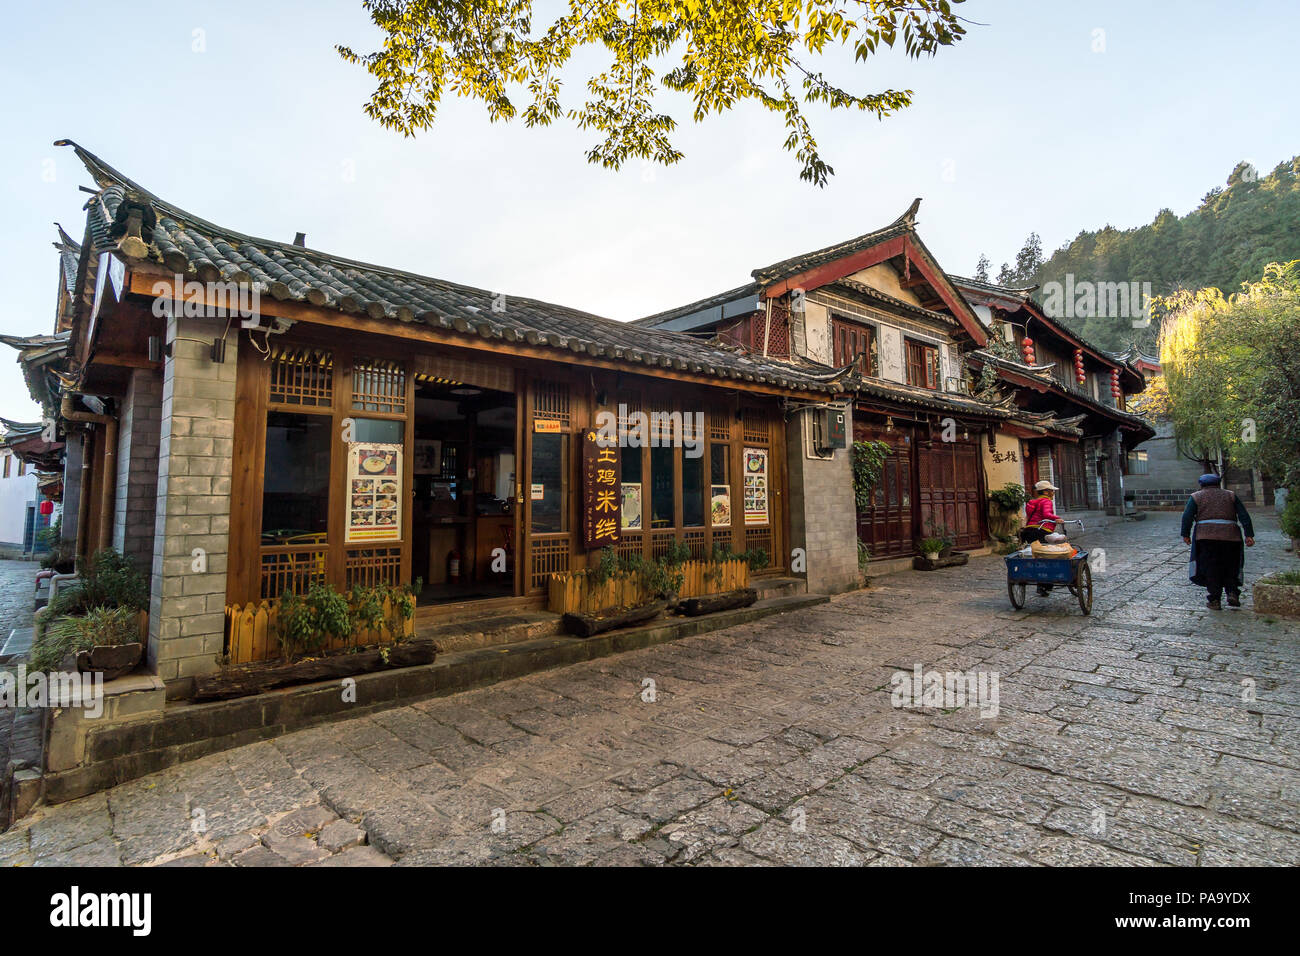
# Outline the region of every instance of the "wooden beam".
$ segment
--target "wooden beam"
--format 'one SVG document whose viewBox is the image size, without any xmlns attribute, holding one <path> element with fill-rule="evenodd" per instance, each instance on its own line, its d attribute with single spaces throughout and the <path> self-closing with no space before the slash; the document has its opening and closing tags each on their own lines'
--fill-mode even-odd
<svg viewBox="0 0 1300 956">
<path fill-rule="evenodd" d="M 98 352 L 93 355 L 89 364 L 92 366 L 98 364 L 119 367 L 149 369 L 162 369 L 162 363 L 149 361 L 147 357 L 108 352 Z"/>
</svg>

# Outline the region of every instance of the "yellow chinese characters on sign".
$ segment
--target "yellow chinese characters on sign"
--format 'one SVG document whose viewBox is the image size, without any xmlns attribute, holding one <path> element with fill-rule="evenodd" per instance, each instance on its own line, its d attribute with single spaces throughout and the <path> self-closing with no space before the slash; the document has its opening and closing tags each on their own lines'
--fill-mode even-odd
<svg viewBox="0 0 1300 956">
<path fill-rule="evenodd" d="M 596 430 L 588 429 L 583 433 L 582 450 L 582 488 L 584 543 L 587 550 L 594 550 L 618 543 L 621 520 L 620 458 L 618 446 L 608 439 L 603 440 Z"/>
</svg>

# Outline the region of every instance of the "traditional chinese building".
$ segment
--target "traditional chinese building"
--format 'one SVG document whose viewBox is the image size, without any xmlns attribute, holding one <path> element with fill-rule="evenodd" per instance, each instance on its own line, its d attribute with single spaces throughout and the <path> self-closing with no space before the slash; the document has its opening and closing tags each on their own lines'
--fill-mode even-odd
<svg viewBox="0 0 1300 956">
<path fill-rule="evenodd" d="M 79 516 L 76 538 L 80 556 L 109 545 L 137 558 L 151 575 L 148 660 L 176 697 L 227 654 L 226 609 L 325 581 L 341 589 L 376 582 L 423 582 L 416 625 L 474 601 L 519 607 L 540 603 L 550 573 L 585 567 L 603 546 L 652 559 L 675 546 L 702 557 L 715 549 L 766 554 L 771 574 L 787 571 L 794 552 L 814 589 L 848 588 L 857 577 L 853 541 L 824 526 L 843 521 L 800 492 L 815 485 L 848 488 L 847 454 L 812 454 L 812 418 L 802 410 L 842 407 L 848 370 L 789 361 L 673 329 L 622 324 L 567 307 L 400 271 L 310 249 L 301 235 L 291 242 L 255 238 L 187 212 L 152 193 L 74 143 L 94 183 L 82 243 L 64 242 L 59 308 L 56 388 L 46 399 L 69 446 L 65 501 Z M 620 448 L 608 456 L 593 432 L 612 416 Z"/>
<path fill-rule="evenodd" d="M 1009 289 L 972 279 L 953 277 L 955 283 L 989 329 L 989 343 L 969 355 L 970 368 L 987 383 L 988 395 L 1012 396 L 1017 419 L 999 428 L 989 470 L 993 487 L 1012 480 L 1029 488 L 1044 478 L 1061 488 L 1057 495 L 1059 514 L 1100 509 L 1116 515 L 1123 511 L 1123 477 L 1129 467 L 1129 455 L 1155 432 L 1143 418 L 1126 410 L 1127 397 L 1145 389 L 1144 373 L 1130 361 L 1096 347 L 1048 316 L 1032 296 L 1033 289 Z"/>
<path fill-rule="evenodd" d="M 974 397 L 968 357 L 986 344 L 990 330 L 922 241 L 915 226 L 919 199 L 893 223 L 862 236 L 754 270 L 750 284 L 639 321 L 640 325 L 735 343 L 750 354 L 776 358 L 794 368 L 853 372 L 852 439 L 885 442 L 891 449 L 867 510 L 856 513 L 857 537 L 876 559 L 911 556 L 920 537 L 948 531 L 959 548 L 981 548 L 987 540 L 986 455 L 1011 456 L 1019 476 L 1019 440 L 996 442 L 1009 427 L 1026 436 L 1073 435 L 1069 424 L 1043 421 L 1044 416 L 1024 415 L 1009 395 L 990 402 Z M 833 499 L 831 521 L 855 505 L 851 487 Z M 814 459 L 820 452 L 808 445 L 792 453 Z"/>
</svg>

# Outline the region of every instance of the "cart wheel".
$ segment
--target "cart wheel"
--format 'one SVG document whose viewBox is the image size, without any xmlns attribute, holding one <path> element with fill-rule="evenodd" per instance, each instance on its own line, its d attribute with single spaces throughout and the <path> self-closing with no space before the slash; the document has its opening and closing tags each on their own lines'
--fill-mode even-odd
<svg viewBox="0 0 1300 956">
<path fill-rule="evenodd" d="M 1082 561 L 1078 573 L 1078 602 L 1083 615 L 1090 615 L 1093 603 L 1093 588 L 1091 571 L 1087 561 Z"/>
<path fill-rule="evenodd" d="M 1008 581 L 1007 587 L 1010 601 L 1014 608 L 1018 610 L 1025 606 L 1025 595 L 1026 585 L 1022 582 L 1014 582 Z"/>
</svg>

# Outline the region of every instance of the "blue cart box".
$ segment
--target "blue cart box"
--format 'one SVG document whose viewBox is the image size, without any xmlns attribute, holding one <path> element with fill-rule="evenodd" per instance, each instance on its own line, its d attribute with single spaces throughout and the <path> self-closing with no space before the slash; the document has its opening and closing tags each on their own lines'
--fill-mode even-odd
<svg viewBox="0 0 1300 956">
<path fill-rule="evenodd" d="M 1015 583 L 1072 584 L 1075 580 L 1077 563 L 1087 560 L 1088 552 L 1082 550 L 1069 559 L 1035 558 L 1026 558 L 1014 556 L 1005 557 L 1008 582 Z"/>
</svg>

